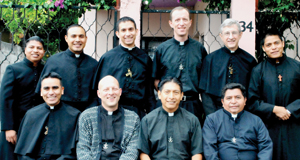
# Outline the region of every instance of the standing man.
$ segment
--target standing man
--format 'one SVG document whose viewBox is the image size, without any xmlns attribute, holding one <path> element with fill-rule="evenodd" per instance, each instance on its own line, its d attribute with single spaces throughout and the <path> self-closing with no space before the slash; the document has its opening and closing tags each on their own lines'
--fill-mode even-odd
<svg viewBox="0 0 300 160">
<path fill-rule="evenodd" d="M 54 72 L 45 74 L 41 79 L 41 95 L 46 102 L 28 110 L 21 123 L 18 135 L 18 143 L 17 141 L 15 152 L 18 156 L 18 160 L 52 160 L 56 159 L 61 160 L 76 160 L 76 146 L 78 130 L 77 129 L 77 123 L 80 113 L 80 111 L 60 101 L 61 96 L 64 94 L 64 89 L 60 75 Z"/>
<path fill-rule="evenodd" d="M 0 103 L 1 111 L 0 109 L 1 117 L 0 158 L 2 160 L 12 160 L 16 159 L 13 153 L 17 139 L 17 135 L 20 123 L 27 110 L 38 104 L 42 102 L 41 98 L 35 95 L 35 91 L 39 78 L 44 66 L 40 63 L 45 53 L 43 40 L 37 36 L 33 36 L 26 41 L 25 54 L 26 56 L 23 61 L 7 66 L 7 67 L 2 80 L 1 87 L 0 99 L 1 105 Z"/>
<path fill-rule="evenodd" d="M 55 72 L 62 76 L 62 82 L 65 88 L 65 92 L 61 99 L 65 103 L 76 108 L 81 111 L 85 110 L 87 107 L 97 105 L 96 92 L 92 90 L 93 73 L 95 72 L 97 65 L 97 61 L 91 57 L 83 53 L 84 48 L 87 40 L 86 32 L 82 26 L 74 24 L 67 28 L 67 32 L 65 36 L 65 39 L 68 44 L 68 49 L 65 51 L 56 54 L 50 57 L 45 65 L 42 75 L 47 74 L 45 73 Z M 36 88 L 36 93 L 39 93 L 40 89 L 40 85 L 41 81 L 40 80 L 37 90 Z"/>
<path fill-rule="evenodd" d="M 202 91 L 201 95 L 204 109 L 206 115 L 214 112 L 221 108 L 222 108 L 221 99 L 221 89 L 228 83 L 239 83 L 248 88 L 251 72 L 252 69 L 257 63 L 254 57 L 247 52 L 240 48 L 239 48 L 238 44 L 243 34 L 239 22 L 236 20 L 231 19 L 227 19 L 221 24 L 219 37 L 220 36 L 225 46 L 215 51 L 210 54 L 204 59 L 203 66 L 201 72 L 200 84 L 200 88 Z"/>
<path fill-rule="evenodd" d="M 223 108 L 207 116 L 204 124 L 203 131 L 203 143 L 204 153 L 206 160 L 226 159 L 231 160 L 235 159 L 248 160 L 254 160 L 258 159 L 263 160 L 272 160 L 272 141 L 269 135 L 268 131 L 263 122 L 259 117 L 247 111 L 243 111 L 246 104 L 246 91 L 245 87 L 238 83 L 229 83 L 224 86 L 222 93 L 222 100 Z"/>
<path fill-rule="evenodd" d="M 77 144 L 77 158 L 80 160 L 136 160 L 138 157 L 137 142 L 138 144 L 138 136 L 140 125 L 140 120 L 138 116 L 135 112 L 125 109 L 119 103 L 120 97 L 122 93 L 122 90 L 119 86 L 117 79 L 111 76 L 106 76 L 99 81 L 97 94 L 101 101 L 101 105 L 87 109 L 81 115 L 79 119 L 79 140 Z"/>
<path fill-rule="evenodd" d="M 300 137 L 300 122 L 299 124 L 300 116 L 300 63 L 297 61 L 288 57 L 283 53 L 284 47 L 284 42 L 281 34 L 274 30 L 268 30 L 266 33 L 262 41 L 262 48 L 267 55 L 266 59 L 255 67 L 253 68 L 248 93 L 250 103 L 249 110 L 261 117 L 269 131 L 270 136 L 273 142 L 273 160 L 294 160 L 299 159 L 300 155 L 299 149 Z"/>
<path fill-rule="evenodd" d="M 202 135 L 200 123 L 197 117 L 183 108 L 179 107 L 179 104 L 183 97 L 182 86 L 177 78 L 166 78 L 160 82 L 159 87 L 158 96 L 162 103 L 162 106 L 159 107 L 151 112 L 143 118 L 141 124 L 139 140 L 139 144 L 138 148 L 140 152 L 140 160 L 161 159 L 180 159 L 185 160 L 189 159 L 194 160 L 201 160 L 203 151 L 202 146 Z"/>
<path fill-rule="evenodd" d="M 154 94 L 153 79 L 151 78 L 152 70 L 152 61 L 148 55 L 134 44 L 138 30 L 135 22 L 132 18 L 128 17 L 123 17 L 118 20 L 117 25 L 117 29 L 116 34 L 121 41 L 121 44 L 106 53 L 100 58 L 97 69 L 94 82 L 94 89 L 96 89 L 98 84 L 99 80 L 108 75 L 114 76 L 119 82 L 123 93 L 119 103 L 125 108 L 136 112 L 141 118 L 152 109 L 155 108 L 155 103 L 156 103 Z"/>
<path fill-rule="evenodd" d="M 170 16 L 169 24 L 174 31 L 174 37 L 171 39 L 159 45 L 156 51 L 153 62 L 153 73 L 152 75 L 155 80 L 155 85 L 156 89 L 160 81 L 169 76 L 178 78 L 182 83 L 184 95 L 182 100 L 180 106 L 195 114 L 200 120 L 202 119 L 203 111 L 202 105 L 199 99 L 199 87 L 200 73 L 202 65 L 203 60 L 207 54 L 206 50 L 201 43 L 190 38 L 189 39 L 188 33 L 192 23 L 188 9 L 183 7 L 176 7 L 171 11 Z M 161 106 L 161 102 L 159 100 L 157 106 Z"/>
</svg>

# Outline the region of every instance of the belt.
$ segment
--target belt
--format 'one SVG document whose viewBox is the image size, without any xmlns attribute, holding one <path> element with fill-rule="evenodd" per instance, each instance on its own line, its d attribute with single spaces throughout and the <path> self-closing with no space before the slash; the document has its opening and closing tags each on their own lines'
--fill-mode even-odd
<svg viewBox="0 0 300 160">
<path fill-rule="evenodd" d="M 187 94 L 189 95 L 184 95 L 182 99 L 182 101 L 196 100 L 199 100 L 199 94 Z"/>
</svg>

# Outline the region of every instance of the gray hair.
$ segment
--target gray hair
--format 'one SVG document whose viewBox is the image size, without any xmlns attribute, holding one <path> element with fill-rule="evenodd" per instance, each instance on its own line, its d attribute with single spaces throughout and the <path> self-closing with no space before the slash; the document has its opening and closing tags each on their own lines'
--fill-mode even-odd
<svg viewBox="0 0 300 160">
<path fill-rule="evenodd" d="M 233 19 L 227 19 L 221 24 L 220 29 L 220 33 L 222 33 L 224 27 L 232 26 L 233 25 L 237 25 L 237 26 L 240 34 L 242 32 L 241 27 L 238 21 Z"/>
</svg>

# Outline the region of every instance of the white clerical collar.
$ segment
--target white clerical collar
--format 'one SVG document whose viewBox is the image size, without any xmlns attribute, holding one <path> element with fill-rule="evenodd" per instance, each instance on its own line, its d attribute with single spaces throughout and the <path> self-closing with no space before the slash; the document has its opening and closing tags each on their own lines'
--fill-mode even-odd
<svg viewBox="0 0 300 160">
<path fill-rule="evenodd" d="M 52 111 L 54 108 L 54 106 L 49 106 Z"/>
<path fill-rule="evenodd" d="M 174 116 L 174 112 L 172 113 L 168 113 L 168 116 L 171 116 L 169 117 Z"/>
<path fill-rule="evenodd" d="M 237 118 L 237 114 L 231 114 L 233 119 L 235 120 Z"/>
<path fill-rule="evenodd" d="M 80 57 L 80 54 L 75 54 L 75 57 L 78 58 Z"/>
<path fill-rule="evenodd" d="M 184 42 L 179 42 L 179 45 L 184 45 Z"/>
<path fill-rule="evenodd" d="M 122 45 L 122 47 L 123 47 L 129 50 L 130 51 L 135 48 L 135 46 L 131 48 L 126 47 Z"/>
<path fill-rule="evenodd" d="M 232 51 L 230 50 L 231 53 L 235 53 L 235 51 Z"/>
<path fill-rule="evenodd" d="M 113 112 L 108 111 L 108 115 L 113 115 Z"/>
</svg>

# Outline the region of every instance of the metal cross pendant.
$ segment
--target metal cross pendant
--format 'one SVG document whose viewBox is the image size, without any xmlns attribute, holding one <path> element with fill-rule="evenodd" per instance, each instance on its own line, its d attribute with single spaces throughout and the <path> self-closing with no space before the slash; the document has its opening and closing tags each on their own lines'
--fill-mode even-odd
<svg viewBox="0 0 300 160">
<path fill-rule="evenodd" d="M 104 151 L 105 150 L 108 149 L 108 145 L 106 141 L 104 145 L 103 146 Z"/>
<path fill-rule="evenodd" d="M 183 70 L 183 66 L 184 65 L 180 64 L 179 69 L 182 70 Z"/>
<path fill-rule="evenodd" d="M 233 144 L 234 143 L 236 143 L 236 138 L 234 136 L 232 139 Z"/>
<path fill-rule="evenodd" d="M 228 67 L 230 74 L 233 74 L 233 67 L 231 66 L 229 67 Z"/>
<path fill-rule="evenodd" d="M 44 133 L 46 136 L 48 133 L 48 128 L 49 127 L 45 126 L 46 131 Z"/>
<path fill-rule="evenodd" d="M 128 69 L 128 73 L 125 74 L 126 77 L 131 77 L 132 79 L 132 73 L 129 67 Z"/>
<path fill-rule="evenodd" d="M 280 82 L 282 81 L 282 77 L 283 76 L 279 75 L 278 78 Z"/>
<path fill-rule="evenodd" d="M 173 142 L 172 136 L 171 138 L 170 136 L 168 141 L 171 143 Z"/>
</svg>

